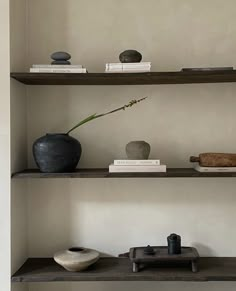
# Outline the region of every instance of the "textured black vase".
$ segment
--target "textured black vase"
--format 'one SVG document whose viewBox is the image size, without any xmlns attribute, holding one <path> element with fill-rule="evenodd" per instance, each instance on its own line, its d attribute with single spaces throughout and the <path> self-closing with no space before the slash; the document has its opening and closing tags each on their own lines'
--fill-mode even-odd
<svg viewBox="0 0 236 291">
<path fill-rule="evenodd" d="M 34 142 L 33 147 L 33 154 L 35 161 L 41 172 L 50 173 L 67 172 L 71 172 L 75 170 L 78 163 L 80 159 L 82 150 L 81 145 L 78 140 L 72 137 L 67 134 L 47 134 L 41 137 Z"/>
</svg>

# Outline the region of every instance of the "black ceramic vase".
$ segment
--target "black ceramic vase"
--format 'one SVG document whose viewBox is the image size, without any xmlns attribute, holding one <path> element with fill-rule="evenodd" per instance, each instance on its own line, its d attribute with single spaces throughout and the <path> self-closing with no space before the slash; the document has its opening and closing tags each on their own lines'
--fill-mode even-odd
<svg viewBox="0 0 236 291">
<path fill-rule="evenodd" d="M 70 172 L 74 171 L 80 159 L 82 151 L 81 145 L 78 140 L 72 137 L 67 134 L 47 134 L 41 137 L 34 142 L 33 147 L 33 154 L 35 161 L 41 172 L 49 173 Z"/>
<path fill-rule="evenodd" d="M 170 255 L 174 255 L 181 254 L 181 237 L 178 235 L 174 233 L 172 234 L 171 235 L 167 237 L 168 245 L 168 254 Z"/>
</svg>

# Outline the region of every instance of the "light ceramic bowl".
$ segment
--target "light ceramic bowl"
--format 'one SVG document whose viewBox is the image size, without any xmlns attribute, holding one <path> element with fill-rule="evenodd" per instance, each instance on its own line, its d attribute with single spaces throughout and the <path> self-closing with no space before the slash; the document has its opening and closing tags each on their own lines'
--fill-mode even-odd
<svg viewBox="0 0 236 291">
<path fill-rule="evenodd" d="M 73 272 L 77 272 L 82 271 L 86 269 L 91 265 L 95 263 L 99 258 L 99 254 L 96 250 L 83 248 L 79 247 L 74 247 L 67 250 L 62 251 L 58 252 L 54 255 L 54 259 L 58 264 L 62 266 L 67 270 Z"/>
</svg>

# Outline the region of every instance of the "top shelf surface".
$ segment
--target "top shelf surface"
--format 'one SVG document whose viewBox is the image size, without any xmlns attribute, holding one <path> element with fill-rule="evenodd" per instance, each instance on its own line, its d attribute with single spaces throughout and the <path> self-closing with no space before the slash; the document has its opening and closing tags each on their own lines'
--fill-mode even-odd
<svg viewBox="0 0 236 291">
<path fill-rule="evenodd" d="M 175 72 L 160 72 L 138 73 L 88 73 L 84 74 L 72 73 L 33 73 L 15 72 L 11 73 L 11 77 L 22 83 L 29 85 L 148 85 L 171 84 L 182 84 L 205 83 L 213 83 L 236 82 L 236 69 L 231 71 L 218 71 L 186 72 L 179 71 Z"/>
</svg>

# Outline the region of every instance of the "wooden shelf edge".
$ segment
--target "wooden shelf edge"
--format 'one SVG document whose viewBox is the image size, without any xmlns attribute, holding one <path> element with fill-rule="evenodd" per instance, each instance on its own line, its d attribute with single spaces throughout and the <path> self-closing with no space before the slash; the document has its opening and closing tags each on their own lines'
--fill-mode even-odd
<svg viewBox="0 0 236 291">
<path fill-rule="evenodd" d="M 113 258 L 102 258 L 94 265 L 87 270 L 82 272 L 69 272 L 54 262 L 53 258 L 29 258 L 17 272 L 12 276 L 11 281 L 15 283 L 18 282 L 40 282 L 83 281 L 192 281 L 196 282 L 217 281 L 236 281 L 236 258 L 220 258 L 212 257 L 199 259 L 199 272 L 195 273 L 192 273 L 190 268 L 184 267 L 167 267 L 153 267 L 144 269 L 137 273 L 132 273 L 132 264 L 130 260 L 126 258 Z"/>
<path fill-rule="evenodd" d="M 36 169 L 29 169 L 21 171 L 22 172 L 13 173 L 12 176 L 13 179 L 34 178 L 229 178 L 236 177 L 236 172 L 231 172 L 218 173 L 212 172 L 202 173 L 198 172 L 192 168 L 168 168 L 166 173 L 109 173 L 107 168 L 92 168 L 88 169 L 79 169 L 74 172 L 68 173 L 42 173 Z"/>
<path fill-rule="evenodd" d="M 231 71 L 220 71 L 184 72 L 180 71 L 172 72 L 158 72 L 136 73 L 117 73 L 113 74 L 105 73 L 90 73 L 84 74 L 72 73 L 68 74 L 64 73 L 40 73 L 18 72 L 11 72 L 10 77 L 26 85 L 150 85 L 173 84 L 182 84 L 205 83 L 213 83 L 236 82 L 236 69 Z"/>
</svg>

